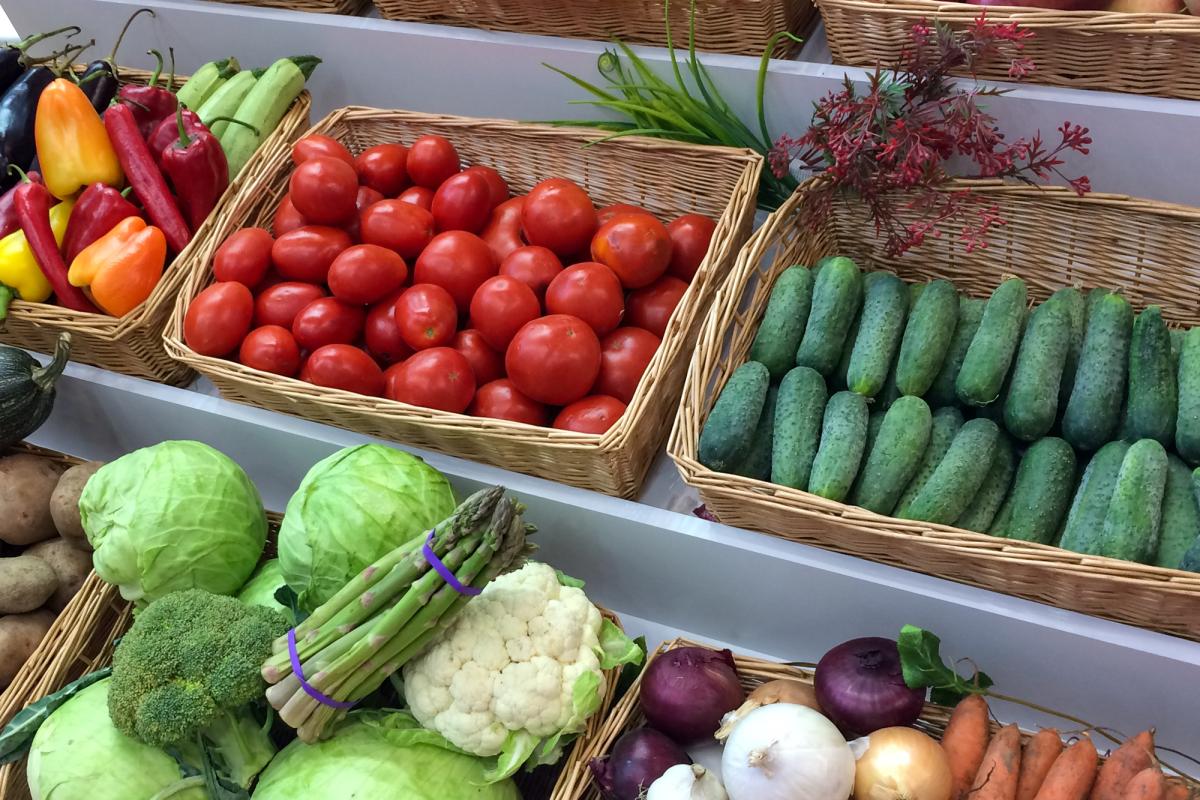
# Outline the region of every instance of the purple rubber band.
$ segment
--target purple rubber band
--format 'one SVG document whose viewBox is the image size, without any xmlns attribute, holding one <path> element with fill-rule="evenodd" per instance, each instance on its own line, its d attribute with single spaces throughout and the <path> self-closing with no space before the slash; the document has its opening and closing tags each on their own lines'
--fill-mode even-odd
<svg viewBox="0 0 1200 800">
<path fill-rule="evenodd" d="M 295 629 L 291 628 L 288 633 L 288 647 L 291 664 L 294 673 L 298 679 L 302 688 L 308 695 L 322 704 L 337 709 L 350 709 L 356 704 L 352 702 L 339 702 L 327 696 L 308 683 L 303 674 L 297 650 Z"/>
<path fill-rule="evenodd" d="M 423 546 L 423 556 L 434 570 L 445 580 L 447 584 L 458 593 L 465 596 L 476 596 L 481 594 L 482 590 L 474 587 L 464 586 L 436 555 L 432 549 L 431 544 L 434 540 L 434 531 L 431 530 Z"/>
</svg>

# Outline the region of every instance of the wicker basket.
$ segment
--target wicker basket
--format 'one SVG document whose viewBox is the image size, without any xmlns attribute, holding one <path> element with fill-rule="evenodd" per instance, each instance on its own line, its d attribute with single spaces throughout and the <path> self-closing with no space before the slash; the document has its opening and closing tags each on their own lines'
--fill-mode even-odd
<svg viewBox="0 0 1200 800">
<path fill-rule="evenodd" d="M 666 46 L 665 3 L 660 0 L 609 0 L 600 4 L 581 0 L 373 0 L 384 19 L 434 23 L 562 37 L 622 41 L 631 44 Z M 696 47 L 700 50 L 760 57 L 776 32 L 787 31 L 799 36 L 805 33 L 816 14 L 812 0 L 696 0 Z M 670 21 L 672 39 L 676 46 L 686 46 L 689 30 L 688 3 L 675 3 Z M 775 58 L 789 58 L 801 45 L 783 36 L 772 49 Z"/>
<path fill-rule="evenodd" d="M 60 332 L 66 330 L 72 333 L 72 360 L 159 382 L 184 385 L 193 378 L 192 370 L 168 357 L 162 342 L 162 332 L 173 307 L 175 298 L 186 276 L 186 269 L 182 266 L 189 253 L 202 245 L 213 225 L 241 186 L 254 181 L 261 161 L 257 153 L 234 180 L 205 223 L 195 232 L 192 242 L 169 265 L 148 300 L 122 318 L 96 313 L 77 312 L 57 305 L 16 301 L 12 303 L 5 326 L 0 331 L 0 341 L 44 353 L 53 353 Z M 307 92 L 303 92 L 274 131 L 264 141 L 259 153 L 265 152 L 274 143 L 291 143 L 308 124 L 311 101 Z M 121 81 L 135 82 L 148 80 L 150 72 L 121 68 Z M 186 78 L 177 76 L 176 85 L 182 85 Z"/>
<path fill-rule="evenodd" d="M 906 280 L 951 279 L 964 292 L 986 298 L 1006 272 L 1025 278 L 1035 302 L 1062 286 L 1118 288 L 1136 307 L 1160 303 L 1170 324 L 1200 325 L 1200 271 L 1190 268 L 1200 250 L 1200 210 L 1112 195 L 1077 196 L 1068 190 L 1006 186 L 993 182 L 961 182 L 956 189 L 971 188 L 979 198 L 996 205 L 1007 224 L 991 234 L 991 246 L 967 255 L 952 235 L 930 240 L 901 259 L 888 258 L 859 204 L 839 203 L 821 230 L 809 231 L 797 220 L 813 181 L 803 185 L 749 241 L 707 320 L 685 384 L 682 405 L 667 449 L 685 478 L 722 522 L 1077 611 L 1193 639 L 1200 639 L 1200 574 L 1075 553 L 1060 548 L 994 537 L 946 526 L 891 518 L 793 489 L 707 469 L 696 460 L 699 431 L 728 375 L 744 361 L 777 274 L 792 264 L 813 264 L 821 255 L 848 254 L 866 269 L 890 269 Z M 753 284 L 747 307 L 742 294 Z"/>
<path fill-rule="evenodd" d="M 230 2 L 239 4 L 306 12 L 351 15 L 359 16 L 369 4 L 371 0 L 224 0 L 224 2 Z"/>
<path fill-rule="evenodd" d="M 1057 11 L 1028 8 L 987 6 L 987 19 L 994 23 L 1016 22 L 1036 35 L 1025 42 L 1021 55 L 1033 60 L 1037 69 L 1024 81 L 1032 83 L 1200 100 L 1200 65 L 1193 56 L 1200 43 L 1200 18 L 1184 14 L 1137 14 L 1101 11 Z M 943 23 L 960 32 L 970 28 L 985 9 L 973 4 L 932 0 L 817 0 L 835 63 L 872 68 L 895 63 L 905 49 L 912 47 L 910 35 L 913 24 L 921 20 Z M 1011 82 L 1008 69 L 1014 50 L 1002 48 L 998 57 L 975 68 L 977 78 Z"/>
<path fill-rule="evenodd" d="M 422 133 L 439 133 L 452 140 L 465 160 L 495 166 L 519 192 L 529 191 L 532 176 L 558 175 L 578 181 L 597 202 L 636 202 L 665 217 L 696 210 L 719 220 L 710 251 L 671 320 L 660 346 L 624 415 L 605 435 L 590 435 L 444 412 L 317 386 L 241 366 L 233 361 L 199 356 L 182 341 L 182 324 L 188 303 L 211 282 L 210 263 L 215 250 L 227 235 L 246 225 L 268 225 L 292 168 L 286 144 L 277 140 L 253 183 L 246 183 L 203 243 L 189 254 L 188 273 L 166 333 L 168 353 L 211 379 L 227 398 L 579 486 L 621 496 L 635 495 L 667 432 L 699 324 L 752 224 L 761 157 L 749 151 L 678 144 L 652 139 L 623 139 L 585 148 L 593 132 L 494 121 L 349 107 L 333 113 L 310 131 L 338 137 L 355 151 L 382 142 L 409 140 Z"/>
</svg>

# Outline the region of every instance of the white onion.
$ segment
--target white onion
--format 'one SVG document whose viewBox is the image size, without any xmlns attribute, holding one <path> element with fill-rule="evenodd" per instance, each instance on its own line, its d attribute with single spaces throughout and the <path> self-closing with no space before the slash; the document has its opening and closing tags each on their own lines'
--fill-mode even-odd
<svg viewBox="0 0 1200 800">
<path fill-rule="evenodd" d="M 670 768 L 651 785 L 646 795 L 646 800 L 729 800 L 719 780 L 703 767 L 698 765 L 677 765 Z"/>
<path fill-rule="evenodd" d="M 836 726 L 818 712 L 804 706 L 780 703 L 761 707 L 750 712 L 733 730 L 726 743 L 722 763 L 722 778 L 730 800 L 845 800 L 850 796 L 854 780 L 855 767 L 853 753 Z"/>
</svg>

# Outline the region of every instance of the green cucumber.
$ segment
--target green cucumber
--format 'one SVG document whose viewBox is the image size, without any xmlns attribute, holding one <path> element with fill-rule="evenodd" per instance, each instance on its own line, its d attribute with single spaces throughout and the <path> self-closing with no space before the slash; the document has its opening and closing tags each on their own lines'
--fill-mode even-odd
<svg viewBox="0 0 1200 800">
<path fill-rule="evenodd" d="M 227 156 L 230 180 L 236 177 L 266 137 L 270 135 L 280 123 L 288 109 L 304 89 L 305 82 L 321 60 L 311 55 L 280 59 L 273 63 L 245 96 L 233 117 L 248 125 L 229 125 L 222 134 L 216 134 Z"/>
<path fill-rule="evenodd" d="M 881 425 L 877 436 L 872 444 L 851 500 L 853 504 L 881 514 L 890 514 L 918 469 L 928 446 L 932 427 L 932 416 L 928 405 L 920 398 L 912 396 L 898 398 L 885 414 L 871 415 L 881 417 Z"/>
<path fill-rule="evenodd" d="M 751 440 L 749 451 L 741 464 L 733 469 L 733 473 L 757 480 L 768 481 L 771 475 L 773 436 L 778 388 L 770 385 L 765 398 L 762 413 Z"/>
<path fill-rule="evenodd" d="M 1060 383 L 1066 361 L 1071 331 L 1071 319 L 1065 304 L 1051 298 L 1034 310 L 1022 339 L 1003 404 L 1003 420 L 1008 431 L 1023 441 L 1035 441 L 1050 431 L 1056 421 Z"/>
<path fill-rule="evenodd" d="M 866 459 L 872 451 L 882 426 L 886 413 L 878 409 L 869 411 L 867 434 L 864 445 L 864 459 Z"/>
<path fill-rule="evenodd" d="M 1185 554 L 1178 566 L 1178 569 L 1200 573 L 1200 537 L 1198 537 Z"/>
<path fill-rule="evenodd" d="M 957 319 L 951 343 L 941 366 L 929 390 L 925 396 L 931 407 L 938 408 L 954 405 L 958 402 L 955 385 L 960 369 L 969 347 L 981 323 L 986 301 L 975 298 L 963 297 L 959 301 Z"/>
<path fill-rule="evenodd" d="M 1153 439 L 1141 439 L 1130 446 L 1121 465 L 1101 533 L 1098 555 L 1144 563 L 1152 560 L 1158 547 L 1164 493 L 1168 468 L 1167 454 L 1161 444 Z"/>
<path fill-rule="evenodd" d="M 961 401 L 971 406 L 984 406 L 998 399 L 1020 341 L 1027 306 L 1027 290 L 1024 281 L 1018 278 L 1011 278 L 1002 282 L 987 301 L 982 320 L 968 348 L 955 383 L 956 393 Z"/>
<path fill-rule="evenodd" d="M 1128 416 L 1130 423 L 1130 434 L 1133 439 L 1153 438 L 1168 448 L 1174 440 L 1177 408 L 1177 377 L 1171 366 L 1171 351 L 1170 336 L 1158 305 L 1150 305 L 1141 312 L 1134 323 L 1130 347 L 1129 364 Z"/>
<path fill-rule="evenodd" d="M 1056 301 L 1062 304 L 1067 311 L 1070 321 L 1070 335 L 1068 341 L 1067 352 L 1059 388 L 1058 410 L 1065 409 L 1073 387 L 1086 324 L 1086 302 L 1083 294 L 1078 288 L 1071 287 L 1057 290 L 1047 301 Z"/>
<path fill-rule="evenodd" d="M 829 388 L 839 390 L 847 388 L 847 376 L 850 362 L 861 327 L 862 311 L 861 305 L 855 312 L 853 321 L 848 331 L 837 365 L 829 379 Z M 868 273 L 867 278 L 871 275 L 876 273 Z"/>
<path fill-rule="evenodd" d="M 1016 471 L 1017 461 L 1016 453 L 1008 437 L 1001 433 L 998 438 L 990 467 L 986 477 L 968 506 L 954 522 L 954 526 L 967 530 L 983 533 L 987 532 L 1009 492 Z"/>
<path fill-rule="evenodd" d="M 989 419 L 971 419 L 960 428 L 949 449 L 928 480 L 914 498 L 904 518 L 949 525 L 959 518 L 970 504 L 989 474 L 997 445 L 1001 435 L 998 426 Z"/>
<path fill-rule="evenodd" d="M 1118 440 L 1109 443 L 1100 448 L 1091 459 L 1081 477 L 1069 510 L 1059 546 L 1065 549 L 1084 554 L 1098 554 L 1100 535 L 1123 460 L 1130 448 L 1129 442 Z"/>
<path fill-rule="evenodd" d="M 825 410 L 820 443 L 812 468 L 808 491 L 834 501 L 841 501 L 846 498 L 858 473 L 864 451 L 869 415 L 866 400 L 860 395 L 846 390 L 835 394 L 830 398 Z"/>
<path fill-rule="evenodd" d="M 1172 328 L 1168 331 L 1170 342 L 1172 366 L 1177 369 L 1183 342 L 1185 331 L 1177 328 Z"/>
<path fill-rule="evenodd" d="M 1119 294 L 1109 293 L 1101 297 L 1091 306 L 1073 390 L 1062 419 L 1063 437 L 1075 447 L 1085 451 L 1094 451 L 1113 438 L 1120 424 L 1120 413 L 1125 394 L 1133 313 L 1129 303 Z"/>
<path fill-rule="evenodd" d="M 1175 441 L 1176 450 L 1182 458 L 1192 465 L 1200 464 L 1200 327 L 1190 329 L 1183 335 L 1177 375 L 1178 399 L 1178 408 Z"/>
<path fill-rule="evenodd" d="M 988 531 L 991 535 L 999 537 L 1007 537 L 1007 531 L 1010 524 L 1014 505 L 1015 483 L 1014 481 L 1014 488 L 1006 497 L 997 512 Z"/>
<path fill-rule="evenodd" d="M 1166 568 L 1178 568 L 1184 556 L 1200 534 L 1200 511 L 1193 488 L 1192 471 L 1176 455 L 1168 454 L 1168 468 L 1163 500 L 1160 535 L 1154 563 Z"/>
<path fill-rule="evenodd" d="M 753 436 L 761 417 L 769 383 L 769 375 L 765 366 L 757 362 L 748 361 L 735 370 L 720 393 L 701 431 L 698 448 L 698 460 L 704 465 L 718 472 L 727 472 L 742 463 L 749 453 Z"/>
<path fill-rule="evenodd" d="M 771 481 L 780 485 L 803 490 L 807 489 L 813 462 L 817 452 L 827 398 L 827 389 L 823 378 L 816 371 L 806 367 L 795 367 L 784 376 L 778 391 L 773 439 Z"/>
<path fill-rule="evenodd" d="M 949 449 L 956 435 L 964 423 L 964 418 L 958 407 L 948 406 L 933 412 L 929 441 L 918 467 L 908 485 L 900 497 L 893 512 L 893 516 L 904 517 L 913 500 L 932 475 Z"/>
<path fill-rule="evenodd" d="M 240 105 L 256 84 L 257 80 L 251 71 L 239 71 L 211 93 L 196 111 L 200 119 L 219 140 L 219 134 L 224 134 L 230 123 L 226 121 L 214 122 L 219 117 L 235 117 Z M 238 128 L 243 126 L 235 125 L 233 127 Z"/>
<path fill-rule="evenodd" d="M 866 397 L 874 397 L 882 389 L 902 338 L 909 300 L 909 289 L 900 279 L 887 273 L 866 285 L 859 331 L 847 372 L 847 388 Z"/>
<path fill-rule="evenodd" d="M 958 316 L 959 299 L 954 284 L 944 280 L 936 280 L 927 284 L 914 303 L 905 328 L 896 365 L 896 386 L 902 394 L 920 396 L 929 391 L 945 360 L 953 339 Z"/>
<path fill-rule="evenodd" d="M 812 367 L 825 376 L 830 376 L 836 366 L 855 314 L 861 304 L 863 278 L 857 265 L 851 259 L 839 257 L 828 261 L 815 279 L 812 306 L 796 356 L 796 365 Z"/>
<path fill-rule="evenodd" d="M 802 266 L 792 266 L 780 274 L 771 290 L 766 309 L 749 352 L 749 359 L 762 363 L 767 367 L 772 379 L 778 381 L 793 367 L 796 350 L 804 331 L 812 301 L 813 280 L 809 270 Z"/>
<path fill-rule="evenodd" d="M 1046 437 L 1032 444 L 1025 452 L 1019 465 L 1010 498 L 1008 520 L 999 535 L 1018 540 L 1048 544 L 1052 542 L 1072 500 L 1076 475 L 1076 459 L 1074 451 L 1065 440 L 1055 437 Z"/>
</svg>

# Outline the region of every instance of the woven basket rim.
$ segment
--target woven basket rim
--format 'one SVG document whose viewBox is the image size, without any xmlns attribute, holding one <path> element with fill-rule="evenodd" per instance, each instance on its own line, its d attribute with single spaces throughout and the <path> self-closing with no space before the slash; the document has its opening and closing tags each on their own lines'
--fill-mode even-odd
<svg viewBox="0 0 1200 800">
<path fill-rule="evenodd" d="M 933 14 L 938 20 L 973 21 L 979 17 L 983 8 L 991 16 L 1018 23 L 1027 28 L 1049 27 L 1099 32 L 1155 34 L 1190 37 L 1200 35 L 1200 18 L 1186 13 L 1140 13 L 1098 10 L 1065 11 L 1013 5 L 981 6 L 963 2 L 946 2 L 942 0 L 813 0 L 820 7 L 833 7 L 851 10 L 876 11 L 881 7 L 900 16 L 918 18 Z"/>
</svg>

